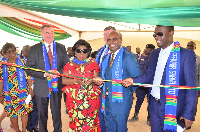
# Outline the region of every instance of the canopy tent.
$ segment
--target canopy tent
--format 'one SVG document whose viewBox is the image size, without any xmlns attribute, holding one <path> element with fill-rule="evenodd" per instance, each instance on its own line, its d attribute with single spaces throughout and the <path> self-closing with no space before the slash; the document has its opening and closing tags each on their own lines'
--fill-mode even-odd
<svg viewBox="0 0 200 132">
<path fill-rule="evenodd" d="M 131 23 L 148 24 L 155 25 L 159 22 L 164 22 L 160 24 L 165 24 L 166 20 L 171 22 L 175 26 L 183 26 L 196 27 L 200 27 L 199 19 L 200 13 L 200 4 L 199 0 L 189 0 L 191 1 L 183 0 L 153 0 L 155 1 L 149 0 L 108 0 L 72 0 L 36 0 L 32 1 L 28 0 L 0 0 L 0 4 L 22 9 L 30 10 L 52 14 L 67 16 L 85 18 L 100 20 L 112 21 L 119 22 L 127 22 Z"/>
<path fill-rule="evenodd" d="M 119 31 L 123 33 L 135 32 L 134 35 L 143 34 L 141 33 L 145 32 L 152 37 L 152 33 L 154 30 L 155 25 L 159 22 L 164 22 L 169 21 L 176 26 L 190 26 L 188 27 L 175 27 L 176 32 L 175 36 L 179 38 L 186 38 L 191 40 L 200 41 L 200 25 L 199 20 L 200 12 L 199 8 L 200 3 L 196 0 L 191 1 L 190 3 L 183 0 L 171 1 L 163 1 L 157 0 L 152 3 L 152 0 L 149 5 L 149 0 L 130 1 L 126 0 L 122 1 L 116 0 L 112 0 L 108 1 L 102 0 L 101 1 L 97 0 L 91 2 L 90 0 L 75 0 L 71 1 L 67 0 L 47 0 L 49 1 L 41 0 L 30 1 L 24 0 L 8 0 L 0 0 L 0 17 L 15 17 L 21 21 L 27 19 L 36 20 L 42 22 L 49 23 L 63 30 L 71 35 L 70 39 L 72 39 L 73 43 L 77 40 L 81 38 L 91 42 L 91 43 L 95 42 L 91 40 L 97 40 L 101 39 L 99 43 L 104 43 L 102 39 L 103 35 L 103 29 L 107 26 L 114 26 Z M 63 37 L 63 42 L 66 42 L 67 35 Z M 95 50 L 103 45 L 95 45 Z M 163 23 L 164 25 L 167 23 Z M 89 18 L 91 19 L 84 19 Z"/>
</svg>

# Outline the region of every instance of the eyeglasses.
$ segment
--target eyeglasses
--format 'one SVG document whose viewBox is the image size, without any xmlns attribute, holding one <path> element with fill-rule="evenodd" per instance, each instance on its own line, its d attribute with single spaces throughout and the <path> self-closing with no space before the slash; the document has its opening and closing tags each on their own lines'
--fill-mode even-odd
<svg viewBox="0 0 200 132">
<path fill-rule="evenodd" d="M 107 39 L 107 42 L 110 42 L 111 40 L 116 41 L 119 39 L 117 38 L 113 38 L 111 39 Z"/>
<path fill-rule="evenodd" d="M 110 33 L 105 34 L 107 33 L 102 34 L 105 36 L 108 36 Z"/>
<path fill-rule="evenodd" d="M 9 54 L 17 52 L 16 51 L 16 49 L 12 49 L 14 50 L 9 50 L 5 53 Z"/>
<path fill-rule="evenodd" d="M 88 53 L 88 49 L 76 49 L 76 52 L 79 53 L 83 52 L 84 54 Z"/>
<path fill-rule="evenodd" d="M 153 36 L 155 39 L 157 35 L 159 36 L 163 36 L 163 33 L 161 32 L 157 32 L 159 33 L 154 33 Z"/>
</svg>

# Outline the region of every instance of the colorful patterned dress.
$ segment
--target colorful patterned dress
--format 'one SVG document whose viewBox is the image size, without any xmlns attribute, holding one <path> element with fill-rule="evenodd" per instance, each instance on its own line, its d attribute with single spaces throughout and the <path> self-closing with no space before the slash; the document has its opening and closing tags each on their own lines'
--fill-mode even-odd
<svg viewBox="0 0 200 132">
<path fill-rule="evenodd" d="M 98 114 L 100 106 L 100 92 L 101 92 L 100 88 L 96 85 L 88 85 L 82 86 L 78 84 L 73 84 L 75 85 L 66 86 L 62 89 L 66 94 L 66 104 L 68 112 L 69 117 L 70 117 L 69 127 L 69 131 L 72 132 L 74 131 L 79 132 L 101 132 L 99 119 Z M 93 78 L 94 72 L 99 72 L 100 70 L 98 64 L 93 60 L 89 60 L 92 61 L 92 62 L 84 66 L 79 66 L 71 62 L 67 63 L 64 68 L 64 72 L 70 75 L 82 77 L 87 78 Z"/>
<path fill-rule="evenodd" d="M 12 67 L 8 66 L 7 71 L 8 69 L 8 85 L 10 92 L 11 102 L 12 108 L 7 108 L 6 103 L 6 101 L 4 97 L 4 102 L 3 104 L 6 115 L 6 116 L 11 118 L 14 117 L 25 115 L 31 112 L 33 107 L 33 104 L 31 100 L 29 103 L 30 104 L 24 104 L 20 105 L 19 102 L 19 86 L 17 76 L 17 72 L 16 67 Z M 3 65 L 0 64 L 0 82 L 3 82 Z M 25 72 L 25 78 L 28 79 L 30 78 Z M 28 97 L 28 86 L 26 90 L 26 94 Z M 24 63 L 25 61 L 23 60 L 22 62 Z"/>
</svg>

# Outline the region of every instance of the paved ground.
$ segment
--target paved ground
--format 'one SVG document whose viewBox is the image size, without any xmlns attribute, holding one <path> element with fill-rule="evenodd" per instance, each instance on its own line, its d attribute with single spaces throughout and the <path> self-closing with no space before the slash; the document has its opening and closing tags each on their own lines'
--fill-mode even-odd
<svg viewBox="0 0 200 132">
<path fill-rule="evenodd" d="M 129 123 L 128 124 L 128 132 L 150 132 L 150 125 L 149 127 L 146 123 L 147 113 L 146 108 L 147 110 L 147 102 L 146 97 L 144 101 L 144 102 L 141 108 L 139 115 L 139 120 L 137 122 Z M 62 101 L 62 106 L 61 110 L 62 114 L 62 122 L 63 132 L 67 132 L 68 130 L 68 126 L 69 120 L 68 116 L 65 112 L 65 105 L 63 99 Z M 191 129 L 186 131 L 187 132 L 200 132 L 200 115 L 199 110 L 196 117 L 196 120 L 193 125 Z M 10 123 L 9 118 L 5 118 L 2 123 L 3 132 L 13 132 L 15 131 L 11 129 L 9 125 L 10 125 Z M 50 111 L 49 110 L 48 116 L 49 114 L 48 121 L 48 128 L 49 132 L 53 132 L 53 126 L 52 119 Z M 131 109 L 130 116 L 129 115 L 130 119 L 133 115 L 134 113 L 134 108 L 136 100 L 135 98 L 133 105 L 133 108 Z M 1 114 L 3 110 L 3 106 L 1 105 L 0 105 L 0 112 Z M 19 118 L 19 123 L 21 128 L 21 122 Z M 198 105 L 198 109 L 200 109 L 200 105 Z M 200 103 L 200 100 L 199 101 Z"/>
</svg>

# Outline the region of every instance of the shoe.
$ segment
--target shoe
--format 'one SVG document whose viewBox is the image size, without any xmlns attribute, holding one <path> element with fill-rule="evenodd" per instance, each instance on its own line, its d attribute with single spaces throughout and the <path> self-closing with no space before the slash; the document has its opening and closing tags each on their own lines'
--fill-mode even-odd
<svg viewBox="0 0 200 132">
<path fill-rule="evenodd" d="M 33 132 L 33 130 L 31 129 L 27 129 L 27 132 Z"/>
<path fill-rule="evenodd" d="M 127 121 L 130 122 L 134 122 L 140 119 L 138 117 L 138 112 L 137 114 L 136 112 L 132 118 Z"/>
<path fill-rule="evenodd" d="M 39 130 L 36 126 L 36 128 L 32 128 L 33 132 L 39 132 Z"/>
</svg>

